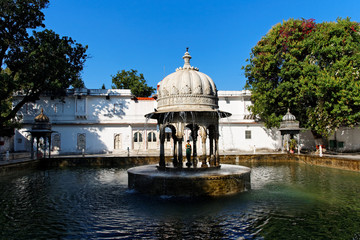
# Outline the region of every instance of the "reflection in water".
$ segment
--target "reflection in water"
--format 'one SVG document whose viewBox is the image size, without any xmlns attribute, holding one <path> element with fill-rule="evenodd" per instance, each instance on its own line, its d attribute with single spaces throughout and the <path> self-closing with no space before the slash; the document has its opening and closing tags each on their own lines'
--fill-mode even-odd
<svg viewBox="0 0 360 240">
<path fill-rule="evenodd" d="M 194 199 L 144 196 L 127 190 L 127 174 L 125 169 L 109 168 L 71 168 L 59 170 L 33 171 L 14 173 L 0 177 L 0 239 L 7 239 L 95 239 L 237 239 L 359 239 L 360 235 L 360 183 L 359 173 L 337 170 L 294 163 L 281 164 L 260 164 L 252 166 L 252 190 L 235 196 L 210 199 Z"/>
</svg>

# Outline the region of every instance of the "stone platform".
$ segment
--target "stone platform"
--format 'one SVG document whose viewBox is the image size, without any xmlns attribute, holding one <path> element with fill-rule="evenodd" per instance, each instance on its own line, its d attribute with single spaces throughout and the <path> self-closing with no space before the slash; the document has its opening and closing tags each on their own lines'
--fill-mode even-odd
<svg viewBox="0 0 360 240">
<path fill-rule="evenodd" d="M 141 193 L 153 195 L 163 195 L 170 196 L 191 197 L 216 196 L 231 195 L 251 189 L 250 188 L 250 168 L 236 165 L 222 164 L 220 169 L 216 169 L 209 171 L 200 171 L 189 173 L 185 171 L 159 171 L 156 164 L 136 167 L 128 169 L 129 189 L 133 189 Z"/>
</svg>

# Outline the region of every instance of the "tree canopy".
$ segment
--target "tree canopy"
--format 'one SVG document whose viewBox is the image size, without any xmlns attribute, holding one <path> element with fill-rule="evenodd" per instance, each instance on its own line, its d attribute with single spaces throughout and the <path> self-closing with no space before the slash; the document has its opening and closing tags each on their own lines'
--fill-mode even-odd
<svg viewBox="0 0 360 240">
<path fill-rule="evenodd" d="M 41 31 L 29 31 L 33 29 L 45 27 L 43 23 L 44 17 L 42 10 L 47 7 L 49 0 L 2 0 L 0 3 L 0 59 L 1 63 L 0 70 L 0 125 L 1 129 L 5 128 L 11 125 L 14 121 L 16 114 L 25 103 L 37 100 L 42 93 L 48 93 L 54 97 L 58 97 L 64 94 L 65 89 L 69 87 L 83 87 L 83 82 L 79 76 L 87 57 L 86 53 L 87 47 L 80 44 L 68 37 L 61 37 L 53 31 L 45 29 Z M 13 95 L 21 91 L 22 99 L 13 106 Z"/>
<path fill-rule="evenodd" d="M 249 64 L 244 67 L 247 79 L 246 88 L 251 90 L 253 105 L 250 110 L 261 119 L 269 127 L 278 127 L 283 116 L 289 108 L 299 121 L 301 126 L 311 130 L 315 136 L 329 137 L 339 126 L 354 126 L 360 121 L 360 83 L 359 78 L 360 56 L 360 28 L 358 23 L 352 21 L 348 18 L 344 19 L 339 19 L 335 22 L 315 23 L 314 19 L 290 19 L 274 26 L 256 45 L 252 50 L 248 60 Z"/>
<path fill-rule="evenodd" d="M 131 69 L 130 71 L 122 70 L 123 71 L 118 71 L 116 75 L 111 76 L 112 78 L 112 88 L 115 89 L 130 89 L 133 94 L 137 97 L 147 97 L 154 93 L 155 89 L 155 88 L 151 87 L 146 84 L 146 81 L 142 73 L 138 74 L 138 71 L 136 70 Z"/>
</svg>

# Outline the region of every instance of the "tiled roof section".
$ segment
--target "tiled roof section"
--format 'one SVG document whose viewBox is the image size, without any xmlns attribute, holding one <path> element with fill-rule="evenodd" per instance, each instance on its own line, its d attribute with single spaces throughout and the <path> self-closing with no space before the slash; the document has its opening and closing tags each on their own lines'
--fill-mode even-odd
<svg viewBox="0 0 360 240">
<path fill-rule="evenodd" d="M 137 100 L 151 101 L 152 101 L 156 100 L 152 97 L 136 97 Z"/>
<path fill-rule="evenodd" d="M 247 114 L 249 115 L 244 115 L 244 119 L 248 120 L 252 120 L 256 118 L 255 117 L 253 114 Z"/>
</svg>

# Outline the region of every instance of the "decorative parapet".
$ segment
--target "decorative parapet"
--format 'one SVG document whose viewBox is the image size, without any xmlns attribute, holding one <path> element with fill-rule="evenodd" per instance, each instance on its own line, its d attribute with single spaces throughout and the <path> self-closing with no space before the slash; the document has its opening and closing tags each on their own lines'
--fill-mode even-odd
<svg viewBox="0 0 360 240">
<path fill-rule="evenodd" d="M 286 129 L 293 130 L 299 129 L 299 122 L 297 121 L 290 121 L 286 122 L 281 122 L 280 125 L 280 129 L 283 130 L 283 129 L 286 130 Z"/>
<path fill-rule="evenodd" d="M 178 108 L 185 105 L 191 109 L 193 107 L 192 106 L 196 108 L 201 109 L 205 108 L 209 110 L 218 109 L 218 99 L 216 96 L 194 95 L 189 94 L 186 94 L 182 95 L 174 95 L 158 99 L 158 110 L 162 110 L 169 109 Z M 185 108 L 181 108 L 181 110 L 187 110 L 186 106 Z"/>
</svg>

